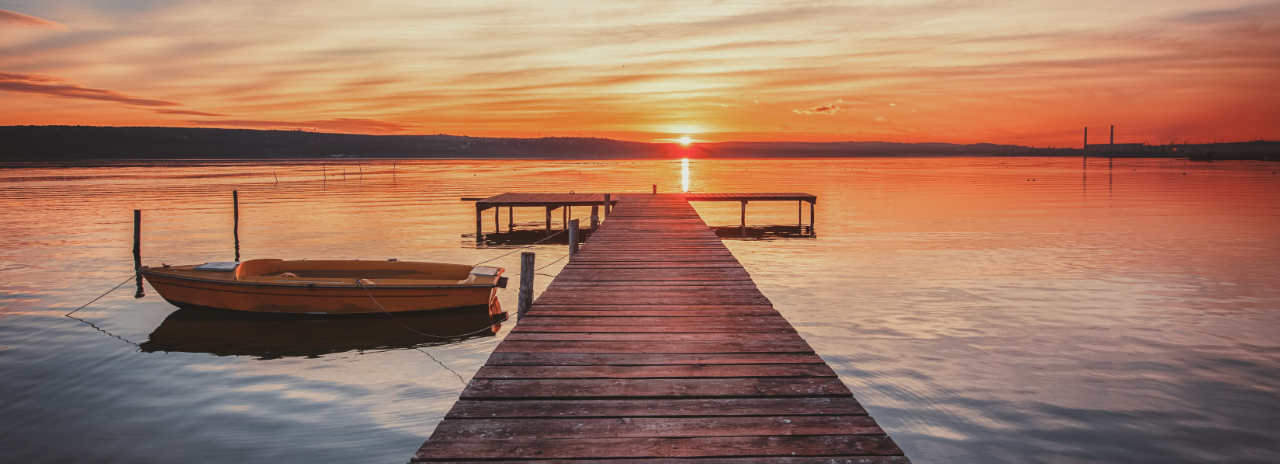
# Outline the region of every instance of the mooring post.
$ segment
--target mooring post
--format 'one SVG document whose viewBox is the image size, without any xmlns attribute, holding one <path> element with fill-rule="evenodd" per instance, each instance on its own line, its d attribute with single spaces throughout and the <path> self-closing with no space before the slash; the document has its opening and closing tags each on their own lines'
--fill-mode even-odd
<svg viewBox="0 0 1280 464">
<path fill-rule="evenodd" d="M 517 308 L 518 319 L 523 319 L 533 300 L 533 290 L 535 266 L 535 253 L 531 252 L 522 252 L 521 256 L 520 285 L 518 295 L 518 310 Z"/>
<path fill-rule="evenodd" d="M 801 234 L 803 234 L 803 205 L 804 201 L 799 199 L 797 204 L 798 208 L 797 210 L 798 216 L 798 227 L 800 230 Z"/>
<path fill-rule="evenodd" d="M 546 206 L 546 211 L 545 217 L 546 223 L 546 233 L 550 234 L 552 227 L 552 212 L 554 208 L 550 206 Z"/>
<path fill-rule="evenodd" d="M 140 258 L 140 240 L 141 218 L 141 210 L 134 210 L 133 215 L 134 228 L 133 229 L 133 247 L 132 251 L 135 263 L 135 270 L 141 267 Z"/>
<path fill-rule="evenodd" d="M 610 213 L 611 209 L 611 194 L 606 193 L 604 196 L 604 207 L 603 211 L 606 217 Z"/>
<path fill-rule="evenodd" d="M 135 298 L 140 298 L 145 296 L 143 288 L 142 278 L 140 272 L 142 266 L 140 252 L 141 210 L 134 210 L 133 220 L 134 219 L 133 251 L 134 265 L 136 276 L 136 287 Z"/>
<path fill-rule="evenodd" d="M 744 238 L 746 234 L 745 223 L 745 218 L 747 205 L 747 201 L 743 200 L 741 203 L 741 211 L 740 234 Z"/>
<path fill-rule="evenodd" d="M 494 212 L 495 227 L 495 233 L 500 233 L 500 220 L 499 215 L 500 211 L 500 207 L 494 207 L 495 213 Z"/>
<path fill-rule="evenodd" d="M 598 215 L 599 211 L 599 207 L 595 205 L 591 206 L 590 220 L 590 224 L 593 231 L 598 227 L 599 221 L 599 217 Z"/>
<path fill-rule="evenodd" d="M 569 222 L 568 230 L 569 240 L 569 254 L 570 260 L 578 251 L 580 229 L 579 228 L 579 219 L 574 219 Z"/>
<path fill-rule="evenodd" d="M 477 201 L 476 206 L 476 226 L 475 235 L 476 243 L 482 243 L 483 239 L 482 223 L 483 221 L 482 216 L 483 208 Z"/>
<path fill-rule="evenodd" d="M 233 191 L 233 222 L 234 220 L 233 228 L 235 255 L 235 261 L 240 262 L 240 243 L 238 233 L 239 212 L 238 205 L 238 191 Z"/>
<path fill-rule="evenodd" d="M 568 225 L 569 213 L 569 207 L 565 206 L 562 210 L 562 224 L 563 228 L 567 229 Z"/>
<path fill-rule="evenodd" d="M 513 206 L 508 206 L 508 218 L 509 220 L 508 229 L 509 233 L 514 231 L 514 225 Z"/>
</svg>

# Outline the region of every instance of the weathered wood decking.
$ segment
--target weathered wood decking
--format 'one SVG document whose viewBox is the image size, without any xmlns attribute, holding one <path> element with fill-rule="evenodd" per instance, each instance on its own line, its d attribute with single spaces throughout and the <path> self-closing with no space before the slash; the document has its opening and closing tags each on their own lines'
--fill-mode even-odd
<svg viewBox="0 0 1280 464">
<path fill-rule="evenodd" d="M 670 195 L 624 195 L 611 215 L 534 304 L 470 382 L 457 403 L 411 460 L 416 461 L 682 460 L 698 458 L 710 462 L 814 462 L 909 463 L 900 450 L 851 395 L 844 384 L 759 291 L 749 275 L 680 194 Z"/>
</svg>

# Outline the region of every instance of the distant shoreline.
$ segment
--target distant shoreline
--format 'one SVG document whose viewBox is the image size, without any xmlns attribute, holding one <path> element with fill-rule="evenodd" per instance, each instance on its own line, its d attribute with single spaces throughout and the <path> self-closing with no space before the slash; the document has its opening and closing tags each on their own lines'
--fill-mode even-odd
<svg viewBox="0 0 1280 464">
<path fill-rule="evenodd" d="M 652 160 L 689 158 L 710 159 L 792 159 L 968 157 L 1052 157 L 1057 156 L 1135 158 L 1245 159 L 1280 160 L 1280 142 L 1263 141 L 1169 146 L 1124 145 L 1124 152 L 1106 152 L 1107 145 L 1094 145 L 1088 150 L 1073 148 L 1036 148 L 1017 145 L 871 142 L 735 142 L 701 143 L 685 147 L 678 144 L 635 142 L 599 138 L 557 137 L 531 139 L 474 137 L 447 135 L 361 135 L 269 130 L 148 127 L 47 126 L 0 126 L 0 162 L 185 161 L 302 161 L 333 160 Z"/>
</svg>

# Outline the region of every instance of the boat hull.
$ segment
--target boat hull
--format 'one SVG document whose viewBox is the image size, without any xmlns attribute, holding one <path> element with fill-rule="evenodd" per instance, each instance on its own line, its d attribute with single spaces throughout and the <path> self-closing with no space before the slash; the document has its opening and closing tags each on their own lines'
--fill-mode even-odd
<svg viewBox="0 0 1280 464">
<path fill-rule="evenodd" d="M 146 279 L 163 298 L 178 307 L 211 308 L 264 313 L 317 314 L 329 315 L 389 312 L 394 313 L 424 311 L 488 304 L 496 293 L 496 287 L 450 288 L 375 288 L 319 286 L 315 287 L 272 285 L 232 282 L 196 281 L 165 276 L 145 275 Z"/>
<path fill-rule="evenodd" d="M 381 264 L 370 262 L 256 260 L 234 264 L 235 268 L 224 270 L 203 270 L 195 265 L 144 269 L 142 274 L 161 296 L 175 306 L 186 308 L 210 308 L 259 313 L 329 315 L 418 312 L 490 304 L 503 280 L 500 268 L 485 268 L 488 275 L 471 275 L 466 272 L 473 267 L 430 263 L 395 262 Z M 379 275 L 395 274 L 392 279 L 349 278 L 338 274 Z M 428 276 L 445 275 L 446 280 L 416 280 L 406 273 Z"/>
</svg>

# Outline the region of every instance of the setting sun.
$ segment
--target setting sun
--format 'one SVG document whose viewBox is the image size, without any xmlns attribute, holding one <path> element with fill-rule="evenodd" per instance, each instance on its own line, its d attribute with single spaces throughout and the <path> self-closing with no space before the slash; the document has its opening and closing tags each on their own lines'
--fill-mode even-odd
<svg viewBox="0 0 1280 464">
<path fill-rule="evenodd" d="M 690 137 L 686 136 L 679 138 L 679 143 L 682 145 L 686 146 L 690 145 L 690 144 L 692 140 Z"/>
</svg>

